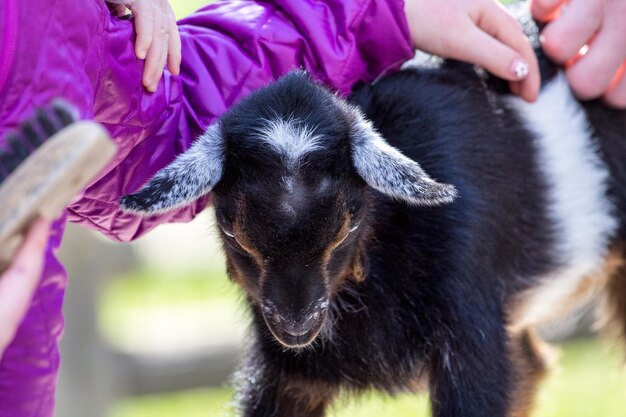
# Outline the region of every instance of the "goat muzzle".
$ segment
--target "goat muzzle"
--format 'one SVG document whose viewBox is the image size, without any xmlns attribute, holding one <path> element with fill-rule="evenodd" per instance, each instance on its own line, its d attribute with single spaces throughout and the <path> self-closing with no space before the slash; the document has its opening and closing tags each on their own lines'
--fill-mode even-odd
<svg viewBox="0 0 626 417">
<path fill-rule="evenodd" d="M 327 312 L 328 302 L 324 300 L 315 304 L 304 313 L 294 317 L 283 314 L 271 303 L 264 303 L 262 306 L 262 315 L 269 329 L 278 342 L 287 347 L 292 348 L 300 348 L 305 347 L 314 341 L 321 329 L 326 317 Z"/>
</svg>

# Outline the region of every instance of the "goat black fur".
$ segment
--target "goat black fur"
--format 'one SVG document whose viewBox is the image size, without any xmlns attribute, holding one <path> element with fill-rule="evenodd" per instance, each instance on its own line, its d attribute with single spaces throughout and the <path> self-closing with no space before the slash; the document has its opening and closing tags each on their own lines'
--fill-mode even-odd
<svg viewBox="0 0 626 417">
<path fill-rule="evenodd" d="M 239 374 L 239 400 L 243 417 L 320 417 L 337 394 L 375 389 L 391 393 L 429 386 L 434 417 L 499 417 L 526 415 L 543 363 L 531 326 L 515 328 L 528 294 L 541 291 L 548 280 L 566 267 L 562 254 L 562 233 L 550 210 L 555 178 L 547 178 L 534 138 L 538 134 L 529 128 L 501 85 L 476 73 L 470 66 L 443 64 L 439 67 L 408 69 L 357 90 L 347 105 L 300 72 L 293 73 L 244 100 L 223 116 L 211 135 L 222 162 L 218 169 L 211 167 L 212 178 L 185 189 L 180 198 L 167 193 L 186 184 L 179 178 L 195 177 L 193 163 L 162 172 L 140 192 L 121 201 L 125 209 L 148 212 L 174 206 L 212 190 L 231 277 L 247 291 L 254 322 L 255 342 Z M 592 150 L 606 173 L 606 222 L 606 244 L 597 250 L 623 258 L 626 232 L 626 113 L 596 101 L 582 104 L 591 133 Z M 367 169 L 387 170 L 381 163 L 358 170 L 358 143 L 377 132 L 416 164 L 386 174 L 387 189 Z M 615 315 L 626 333 L 626 275 L 621 267 L 613 270 L 609 286 Z M 283 148 L 283 138 L 272 144 L 258 135 L 284 135 L 286 130 L 309 141 L 301 156 Z M 541 61 L 547 83 L 557 78 L 554 68 Z M 356 105 L 373 122 L 376 132 L 361 119 Z M 424 184 L 415 190 L 395 189 L 416 181 Z M 289 123 L 267 128 L 271 120 Z"/>
</svg>

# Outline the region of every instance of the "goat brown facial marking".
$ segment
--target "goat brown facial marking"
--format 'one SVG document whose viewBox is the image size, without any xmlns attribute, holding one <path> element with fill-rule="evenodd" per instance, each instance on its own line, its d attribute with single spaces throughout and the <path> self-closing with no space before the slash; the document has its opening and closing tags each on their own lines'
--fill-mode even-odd
<svg viewBox="0 0 626 417">
<path fill-rule="evenodd" d="M 332 288 L 332 293 L 335 294 L 338 292 L 345 283 L 346 280 L 351 279 L 358 283 L 364 281 L 366 273 L 365 267 L 362 260 L 362 249 L 359 245 L 355 252 L 355 254 L 348 268 L 342 273 L 337 281 Z"/>
<path fill-rule="evenodd" d="M 262 285 L 267 273 L 266 263 L 262 254 L 256 249 L 254 245 L 249 239 L 242 227 L 241 222 L 237 219 L 241 218 L 237 215 L 236 220 L 233 225 L 233 230 L 234 238 L 241 248 L 249 254 L 255 262 L 260 272 L 258 279 L 258 283 L 257 288 L 252 289 L 246 280 L 241 279 L 244 288 L 251 297 L 258 303 L 260 302 L 259 297 L 258 290 Z"/>
<path fill-rule="evenodd" d="M 241 271 L 239 267 L 234 260 L 231 252 L 226 249 L 226 271 L 228 276 L 234 283 L 238 285 L 249 295 L 250 299 L 257 303 L 259 302 L 258 292 L 254 285 L 249 281 L 244 278 L 245 274 Z M 253 258 L 252 256 L 249 257 Z"/>
<path fill-rule="evenodd" d="M 336 274 L 338 278 L 334 282 L 330 283 L 331 294 L 334 295 L 339 291 L 349 278 L 358 283 L 364 280 L 366 271 L 362 261 L 362 247 L 361 243 L 364 239 L 360 239 L 356 242 L 356 246 L 353 254 L 347 258 L 348 262 L 344 268 Z M 355 224 L 354 218 L 346 206 L 347 198 L 342 194 L 339 199 L 344 202 L 343 207 L 343 223 L 334 241 L 330 243 L 324 255 L 324 269 L 326 270 L 330 263 L 334 252 L 344 241 L 350 237 L 351 233 L 358 233 L 359 224 Z"/>
<path fill-rule="evenodd" d="M 333 251 L 347 239 L 350 233 L 350 217 L 346 211 L 343 215 L 343 219 L 341 227 L 336 235 L 334 240 L 330 242 L 324 252 L 323 261 L 323 265 L 326 269 Z"/>
<path fill-rule="evenodd" d="M 259 267 L 263 272 L 265 263 L 264 259 L 260 252 L 255 248 L 253 243 L 251 242 L 241 226 L 240 222 L 236 221 L 233 226 L 234 237 L 237 243 L 247 252 L 253 257 Z"/>
<path fill-rule="evenodd" d="M 328 279 L 328 274 L 327 270 L 331 260 L 333 253 L 349 236 L 351 232 L 351 227 L 352 219 L 347 210 L 344 211 L 343 218 L 343 222 L 341 227 L 335 238 L 328 246 L 324 252 L 323 258 L 323 268 L 326 273 L 325 275 L 326 285 L 331 287 L 331 291 L 332 295 L 336 294 L 345 282 L 345 281 L 351 277 L 355 278 L 359 283 L 363 278 L 363 270 L 360 258 L 360 252 L 358 248 L 352 260 L 350 258 L 347 267 L 340 271 L 338 279 L 331 285 Z"/>
</svg>

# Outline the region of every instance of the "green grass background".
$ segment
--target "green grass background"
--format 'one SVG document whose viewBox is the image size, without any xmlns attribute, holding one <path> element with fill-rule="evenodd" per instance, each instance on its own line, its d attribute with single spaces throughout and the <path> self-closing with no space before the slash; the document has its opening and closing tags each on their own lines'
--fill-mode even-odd
<svg viewBox="0 0 626 417">
<path fill-rule="evenodd" d="M 609 352 L 599 341 L 572 341 L 564 345 L 559 365 L 542 385 L 534 417 L 623 417 L 626 413 L 626 372 L 620 365 L 619 354 Z M 117 405 L 111 414 L 112 417 L 220 417 L 233 415 L 230 405 L 231 393 L 228 389 L 200 389 L 181 393 L 147 397 L 125 401 Z M 393 398 L 371 394 L 348 402 L 340 400 L 340 405 L 335 407 L 330 416 L 335 417 L 425 417 L 429 415 L 427 397 L 423 394 L 416 395 L 406 394 Z"/>
<path fill-rule="evenodd" d="M 626 371 L 623 366 L 622 353 L 604 342 L 592 339 L 567 342 L 562 347 L 561 359 L 542 386 L 534 417 L 626 417 Z M 101 326 L 106 337 L 113 342 L 119 335 L 119 324 L 136 310 L 163 307 L 203 300 L 217 299 L 229 302 L 233 309 L 238 309 L 238 297 L 221 273 L 209 278 L 205 275 L 191 274 L 183 279 L 172 280 L 153 271 L 144 271 L 115 281 L 105 290 L 101 305 Z M 109 413 L 109 417 L 217 417 L 234 415 L 230 405 L 232 393 L 229 387 L 215 389 L 201 389 L 176 393 L 125 399 L 114 406 Z M 383 416 L 412 417 L 429 416 L 427 395 L 404 394 L 393 398 L 378 394 L 369 394 L 361 398 L 341 401 L 333 409 L 331 417 L 379 417 Z M 170 0 L 178 18 L 184 17 L 208 2 L 196 0 Z"/>
<path fill-rule="evenodd" d="M 609 340 L 583 339 L 566 342 L 561 347 L 561 356 L 547 378 L 542 385 L 534 417 L 626 417 L 626 370 L 623 365 L 623 352 L 611 344 Z M 100 308 L 100 325 L 106 337 L 114 343 L 124 329 L 123 325 L 136 312 L 152 309 L 173 308 L 188 303 L 203 301 L 220 301 L 220 313 L 225 317 L 235 316 L 242 311 L 238 290 L 228 282 L 222 271 L 211 273 L 192 273 L 172 279 L 171 274 L 147 270 L 115 280 L 105 289 Z M 232 392 L 228 386 L 215 389 L 201 389 L 176 393 L 125 399 L 112 407 L 109 417 L 220 417 L 234 415 L 230 406 Z M 332 410 L 331 417 L 378 417 L 383 416 L 406 417 L 425 417 L 429 415 L 426 394 L 405 394 L 392 398 L 378 394 L 369 394 L 359 398 L 349 400 L 343 399 Z"/>
</svg>

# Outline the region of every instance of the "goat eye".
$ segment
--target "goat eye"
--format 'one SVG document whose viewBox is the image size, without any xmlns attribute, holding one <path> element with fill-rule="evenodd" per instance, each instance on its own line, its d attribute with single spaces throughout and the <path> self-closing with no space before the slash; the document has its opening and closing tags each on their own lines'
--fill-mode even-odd
<svg viewBox="0 0 626 417">
<path fill-rule="evenodd" d="M 224 234 L 236 240 L 234 233 L 231 232 L 223 228 L 221 228 Z"/>
<path fill-rule="evenodd" d="M 350 236 L 350 234 L 358 229 L 360 225 L 360 223 L 356 223 L 356 224 L 352 226 L 342 239 L 337 243 L 337 247 L 338 246 L 345 242 L 348 237 Z"/>
<path fill-rule="evenodd" d="M 221 229 L 225 235 L 232 239 L 236 244 L 236 246 L 243 248 L 243 246 L 234 234 L 233 232 L 224 228 L 221 228 Z"/>
</svg>

